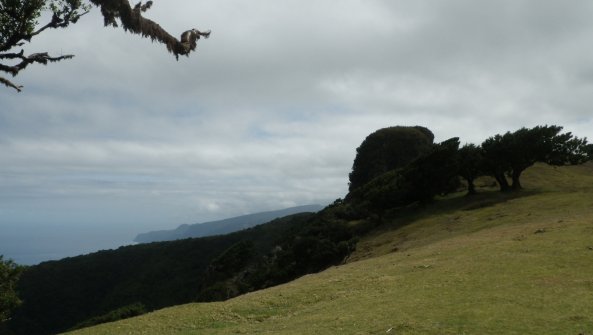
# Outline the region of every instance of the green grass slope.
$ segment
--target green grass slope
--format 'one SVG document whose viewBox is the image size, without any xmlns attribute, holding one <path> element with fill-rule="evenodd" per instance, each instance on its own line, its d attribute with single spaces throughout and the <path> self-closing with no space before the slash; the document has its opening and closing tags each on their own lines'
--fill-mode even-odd
<svg viewBox="0 0 593 335">
<path fill-rule="evenodd" d="M 524 180 L 525 191 L 520 194 L 505 195 L 489 191 L 471 199 L 459 196 L 443 199 L 421 211 L 394 215 L 391 224 L 385 224 L 362 239 L 347 264 L 313 275 L 308 275 L 290 283 L 218 303 L 190 304 L 165 309 L 139 317 L 77 331 L 72 334 L 512 334 L 593 334 L 593 165 L 559 168 L 537 165 L 527 171 Z"/>
</svg>

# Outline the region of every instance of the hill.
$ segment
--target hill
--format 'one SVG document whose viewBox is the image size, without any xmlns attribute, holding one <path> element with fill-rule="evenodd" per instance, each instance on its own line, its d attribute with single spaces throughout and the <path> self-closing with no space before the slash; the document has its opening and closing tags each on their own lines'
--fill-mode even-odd
<svg viewBox="0 0 593 335">
<path fill-rule="evenodd" d="M 142 314 L 155 309 L 195 301 L 210 301 L 236 295 L 259 288 L 260 283 L 255 273 L 250 276 L 252 287 L 234 285 L 234 276 L 245 276 L 250 268 L 259 264 L 261 258 L 282 241 L 286 235 L 291 235 L 305 225 L 313 213 L 301 213 L 274 220 L 269 223 L 226 235 L 136 245 L 43 263 L 26 268 L 18 285 L 19 294 L 24 303 L 15 313 L 9 323 L 10 334 L 52 334 L 74 328 Z"/>
<path fill-rule="evenodd" d="M 464 197 L 460 194 L 447 197 L 425 207 L 404 209 L 384 218 L 384 222 L 362 238 L 347 263 L 314 275 L 308 275 L 287 284 L 248 294 L 224 302 L 188 304 L 165 309 L 138 317 L 78 331 L 72 334 L 331 334 L 588 334 L 593 332 L 593 306 L 592 302 L 593 279 L 593 164 L 556 168 L 538 164 L 526 171 L 523 178 L 524 192 L 503 194 L 489 189 L 489 181 L 482 182 L 481 193 L 475 197 Z"/>
<path fill-rule="evenodd" d="M 140 243 L 145 243 L 163 241 L 168 241 L 187 238 L 193 238 L 226 234 L 245 229 L 261 224 L 269 222 L 275 219 L 299 213 L 308 212 L 317 212 L 324 208 L 320 205 L 307 205 L 303 206 L 293 207 L 280 210 L 263 212 L 240 216 L 226 219 L 188 225 L 189 224 L 180 225 L 177 229 L 169 230 L 154 231 L 140 234 L 135 237 L 134 241 Z"/>
</svg>

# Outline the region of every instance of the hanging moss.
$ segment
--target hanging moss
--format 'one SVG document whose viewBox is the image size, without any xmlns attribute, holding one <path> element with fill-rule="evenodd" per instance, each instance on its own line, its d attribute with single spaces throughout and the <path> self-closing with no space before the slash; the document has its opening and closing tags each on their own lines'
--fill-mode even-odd
<svg viewBox="0 0 593 335">
<path fill-rule="evenodd" d="M 155 22 L 142 16 L 142 13 L 146 11 L 151 7 L 153 2 L 149 1 L 144 4 L 140 2 L 132 8 L 128 0 L 89 0 L 95 5 L 99 7 L 104 18 L 104 22 L 105 26 L 110 26 L 119 27 L 118 20 L 125 31 L 140 35 L 163 44 L 166 46 L 168 51 L 174 54 L 177 59 L 181 55 L 188 55 L 197 48 L 197 41 L 202 36 L 206 38 L 210 36 L 210 32 L 201 32 L 196 29 L 189 30 L 183 33 L 180 39 L 175 38 Z"/>
</svg>

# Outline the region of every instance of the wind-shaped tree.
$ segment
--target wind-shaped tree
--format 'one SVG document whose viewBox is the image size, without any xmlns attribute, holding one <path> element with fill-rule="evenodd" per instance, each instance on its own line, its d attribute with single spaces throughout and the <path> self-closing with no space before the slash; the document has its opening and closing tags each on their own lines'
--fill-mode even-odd
<svg viewBox="0 0 593 335">
<path fill-rule="evenodd" d="M 496 135 L 485 140 L 482 144 L 482 152 L 485 161 L 484 166 L 487 173 L 495 177 L 499 184 L 502 191 L 522 189 L 520 179 L 522 172 L 537 162 L 541 162 L 553 165 L 573 165 L 583 163 L 591 159 L 591 147 L 587 143 L 587 139 L 575 137 L 571 132 L 561 133 L 563 126 L 548 125 L 531 128 L 521 128 L 512 133 L 508 132 L 502 135 Z M 507 180 L 507 176 L 513 180 L 510 186 Z"/>
<path fill-rule="evenodd" d="M 153 1 L 140 2 L 132 7 L 128 0 L 82 0 L 0 0 L 0 71 L 9 74 L 14 77 L 29 65 L 34 63 L 45 64 L 71 58 L 75 55 L 64 55 L 53 57 L 46 52 L 38 52 L 27 55 L 22 47 L 28 43 L 37 35 L 49 29 L 67 28 L 70 24 L 75 24 L 80 18 L 91 10 L 93 6 L 99 7 L 104 19 L 105 26 L 122 27 L 125 31 L 140 35 L 165 45 L 168 51 L 177 58 L 181 55 L 187 55 L 196 49 L 197 41 L 201 37 L 209 37 L 210 32 L 202 32 L 196 29 L 192 29 L 183 33 L 179 39 L 175 38 L 155 22 L 145 18 L 142 14 L 152 7 Z M 0 83 L 20 91 L 23 87 L 0 75 Z M 40 24 L 39 20 L 44 12 L 50 13 L 51 18 L 44 24 Z"/>
<path fill-rule="evenodd" d="M 399 126 L 380 129 L 366 137 L 360 146 L 356 149 L 357 153 L 353 164 L 352 171 L 349 176 L 350 182 L 349 189 L 352 191 L 377 177 L 391 170 L 402 168 L 420 156 L 431 151 L 433 145 L 434 135 L 429 129 L 419 126 L 411 127 Z"/>
<path fill-rule="evenodd" d="M 476 191 L 474 183 L 475 179 L 479 177 L 482 173 L 483 158 L 482 153 L 482 148 L 473 144 L 466 144 L 458 150 L 459 168 L 459 175 L 466 180 L 468 187 L 468 195 L 476 194 Z"/>
</svg>

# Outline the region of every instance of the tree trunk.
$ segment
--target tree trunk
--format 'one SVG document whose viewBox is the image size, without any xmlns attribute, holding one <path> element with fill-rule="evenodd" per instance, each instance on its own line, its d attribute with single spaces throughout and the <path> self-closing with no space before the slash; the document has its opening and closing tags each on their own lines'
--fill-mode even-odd
<svg viewBox="0 0 593 335">
<path fill-rule="evenodd" d="M 497 174 L 494 176 L 498 183 L 499 183 L 501 193 L 502 192 L 507 192 L 511 190 L 511 188 L 504 174 Z"/>
<path fill-rule="evenodd" d="M 514 170 L 512 174 L 512 189 L 514 190 L 518 190 L 522 189 L 522 186 L 520 182 L 520 178 L 522 171 L 516 171 Z"/>
<path fill-rule="evenodd" d="M 473 195 L 477 194 L 476 190 L 475 189 L 474 180 L 472 179 L 467 179 L 468 187 L 468 191 L 467 195 Z"/>
</svg>

